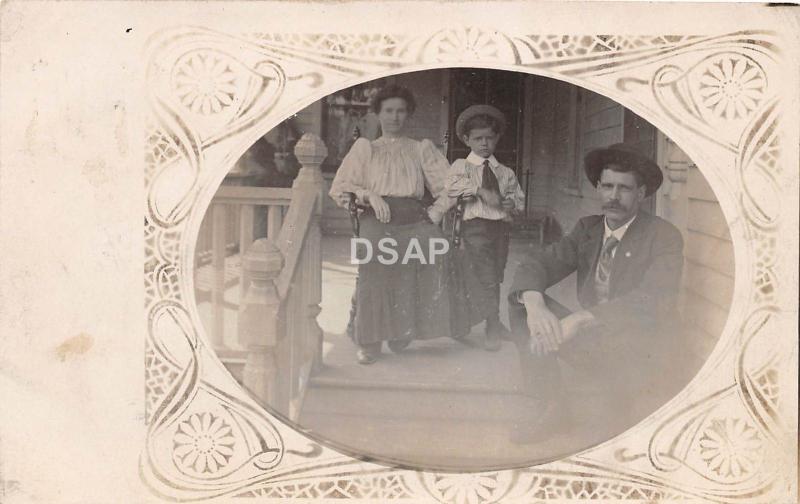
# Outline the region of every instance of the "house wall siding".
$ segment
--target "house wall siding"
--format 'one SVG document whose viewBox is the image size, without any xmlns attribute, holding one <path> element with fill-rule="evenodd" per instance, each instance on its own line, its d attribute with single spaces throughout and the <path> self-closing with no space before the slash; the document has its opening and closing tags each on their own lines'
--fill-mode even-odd
<svg viewBox="0 0 800 504">
<path fill-rule="evenodd" d="M 690 166 L 687 183 L 688 216 L 685 233 L 685 260 L 683 309 L 685 321 L 698 330 L 695 343 L 701 348 L 710 350 L 723 330 L 733 295 L 734 281 L 734 257 L 733 246 L 728 226 L 718 201 L 705 179 L 696 167 Z"/>
<path fill-rule="evenodd" d="M 622 122 L 623 108 L 612 100 L 585 90 L 578 90 L 582 95 L 583 105 L 579 111 L 571 110 L 577 114 L 577 130 L 570 126 L 571 85 L 560 81 L 542 79 L 537 81 L 533 99 L 534 120 L 532 168 L 534 172 L 533 203 L 538 207 L 545 208 L 554 218 L 563 233 L 568 232 L 582 216 L 599 213 L 600 206 L 594 189 L 583 174 L 582 160 L 586 153 L 592 149 L 623 141 Z"/>
</svg>

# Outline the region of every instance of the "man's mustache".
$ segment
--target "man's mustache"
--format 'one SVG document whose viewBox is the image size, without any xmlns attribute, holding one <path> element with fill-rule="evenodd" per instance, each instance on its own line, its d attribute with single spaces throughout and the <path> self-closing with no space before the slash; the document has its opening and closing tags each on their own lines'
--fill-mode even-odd
<svg viewBox="0 0 800 504">
<path fill-rule="evenodd" d="M 601 207 L 605 210 L 624 210 L 624 208 L 620 205 L 615 203 L 612 203 L 604 205 Z"/>
</svg>

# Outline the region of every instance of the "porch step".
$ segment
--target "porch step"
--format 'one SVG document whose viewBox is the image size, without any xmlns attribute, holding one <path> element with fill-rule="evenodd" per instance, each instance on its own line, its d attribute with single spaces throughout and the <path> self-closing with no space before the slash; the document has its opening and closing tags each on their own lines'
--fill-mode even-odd
<svg viewBox="0 0 800 504">
<path fill-rule="evenodd" d="M 417 387 L 412 384 L 385 386 L 378 384 L 368 388 L 348 385 L 336 386 L 331 383 L 320 385 L 320 380 L 312 379 L 310 388 L 307 392 L 303 414 L 332 414 L 346 416 L 401 419 L 473 421 L 481 420 L 504 421 L 516 418 L 521 412 L 521 396 L 515 393 L 490 391 L 475 391 L 427 387 Z"/>
<path fill-rule="evenodd" d="M 332 443 L 333 448 L 343 452 L 412 466 L 436 469 L 485 469 L 494 465 L 508 464 L 509 454 L 520 449 L 508 440 L 513 424 L 509 422 L 464 420 L 460 421 L 444 421 L 440 419 L 407 419 L 383 418 L 379 421 L 362 422 L 360 415 L 351 415 L 320 413 L 304 413 L 298 422 L 310 433 Z M 520 460 L 530 459 L 522 449 Z M 470 443 L 474 439 L 480 439 L 478 443 Z"/>
<path fill-rule="evenodd" d="M 576 416 L 567 433 L 555 435 L 535 444 L 523 445 L 513 443 L 509 438 L 519 421 L 531 421 L 524 396 L 517 392 L 513 355 L 450 347 L 438 354 L 434 350 L 439 346 L 428 346 L 424 349 L 399 356 L 388 354 L 371 366 L 359 366 L 355 369 L 326 366 L 311 380 L 298 423 L 315 438 L 344 453 L 426 469 L 455 470 L 486 470 L 541 462 L 569 454 L 610 438 L 614 434 L 624 430 L 603 416 L 606 411 L 605 398 L 592 389 L 572 390 L 567 398 Z"/>
<path fill-rule="evenodd" d="M 382 380 L 371 380 L 355 379 L 348 377 L 341 378 L 322 375 L 313 377 L 311 381 L 311 385 L 321 388 L 365 389 L 369 390 L 414 391 L 468 393 L 503 394 L 518 394 L 518 387 L 511 384 L 502 383 L 498 384 L 463 383 L 420 381 L 405 380 L 401 382 Z"/>
<path fill-rule="evenodd" d="M 595 423 L 597 418 L 590 413 L 580 416 L 568 433 L 554 435 L 538 443 L 523 445 L 512 442 L 510 436 L 522 416 L 522 396 L 515 394 L 490 394 L 436 391 L 322 387 L 314 386 L 308 392 L 298 423 L 315 438 L 342 452 L 425 469 L 454 470 L 482 470 L 541 462 L 569 454 L 609 438 L 611 432 L 605 432 Z M 582 398 L 581 405 L 584 411 L 591 412 L 600 405 L 592 404 L 594 398 Z"/>
<path fill-rule="evenodd" d="M 347 386 L 343 387 L 323 386 L 317 384 L 309 388 L 298 423 L 323 441 L 333 442 L 333 447 L 341 451 L 403 464 L 442 469 L 465 469 L 507 464 L 510 456 L 516 451 L 520 460 L 530 459 L 527 448 L 514 445 L 508 439 L 521 406 L 520 396 L 513 394 L 498 394 L 460 391 L 438 391 L 396 387 L 392 388 Z"/>
<path fill-rule="evenodd" d="M 514 393 L 519 383 L 518 357 L 515 347 L 509 342 L 504 342 L 499 352 L 487 352 L 479 348 L 471 347 L 447 338 L 441 338 L 424 341 L 415 341 L 399 355 L 385 349 L 377 362 L 368 366 L 358 364 L 356 358 L 357 347 L 347 336 L 326 333 L 323 345 L 323 361 L 326 365 L 313 377 L 315 385 L 333 387 L 475 392 Z"/>
</svg>

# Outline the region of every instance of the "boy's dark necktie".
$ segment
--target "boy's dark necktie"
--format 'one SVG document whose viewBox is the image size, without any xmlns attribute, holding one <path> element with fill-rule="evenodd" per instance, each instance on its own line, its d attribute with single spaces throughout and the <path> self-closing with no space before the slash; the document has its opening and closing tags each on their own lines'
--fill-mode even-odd
<svg viewBox="0 0 800 504">
<path fill-rule="evenodd" d="M 497 192 L 499 195 L 499 183 L 497 179 L 490 166 L 489 160 L 488 159 L 483 162 L 482 182 L 481 186 L 486 189 Z"/>
</svg>

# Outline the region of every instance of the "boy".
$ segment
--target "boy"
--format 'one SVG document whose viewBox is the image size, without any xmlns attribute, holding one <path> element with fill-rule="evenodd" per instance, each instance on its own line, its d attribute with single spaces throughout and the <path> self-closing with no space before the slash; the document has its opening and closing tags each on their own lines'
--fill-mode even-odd
<svg viewBox="0 0 800 504">
<path fill-rule="evenodd" d="M 524 207 L 524 196 L 513 170 L 499 163 L 493 155 L 498 142 L 505 129 L 505 116 L 497 109 L 489 105 L 472 105 L 462 112 L 456 122 L 456 136 L 472 149 L 466 159 L 458 159 L 452 164 L 447 184 L 448 195 L 452 198 L 462 197 L 465 202 L 461 234 L 466 253 L 466 262 L 463 269 L 467 276 L 465 281 L 470 307 L 480 312 L 478 320 L 486 320 L 484 348 L 489 351 L 498 351 L 501 346 L 501 338 L 508 336 L 508 329 L 499 321 L 499 297 L 508 255 L 512 214 L 522 211 Z"/>
</svg>

